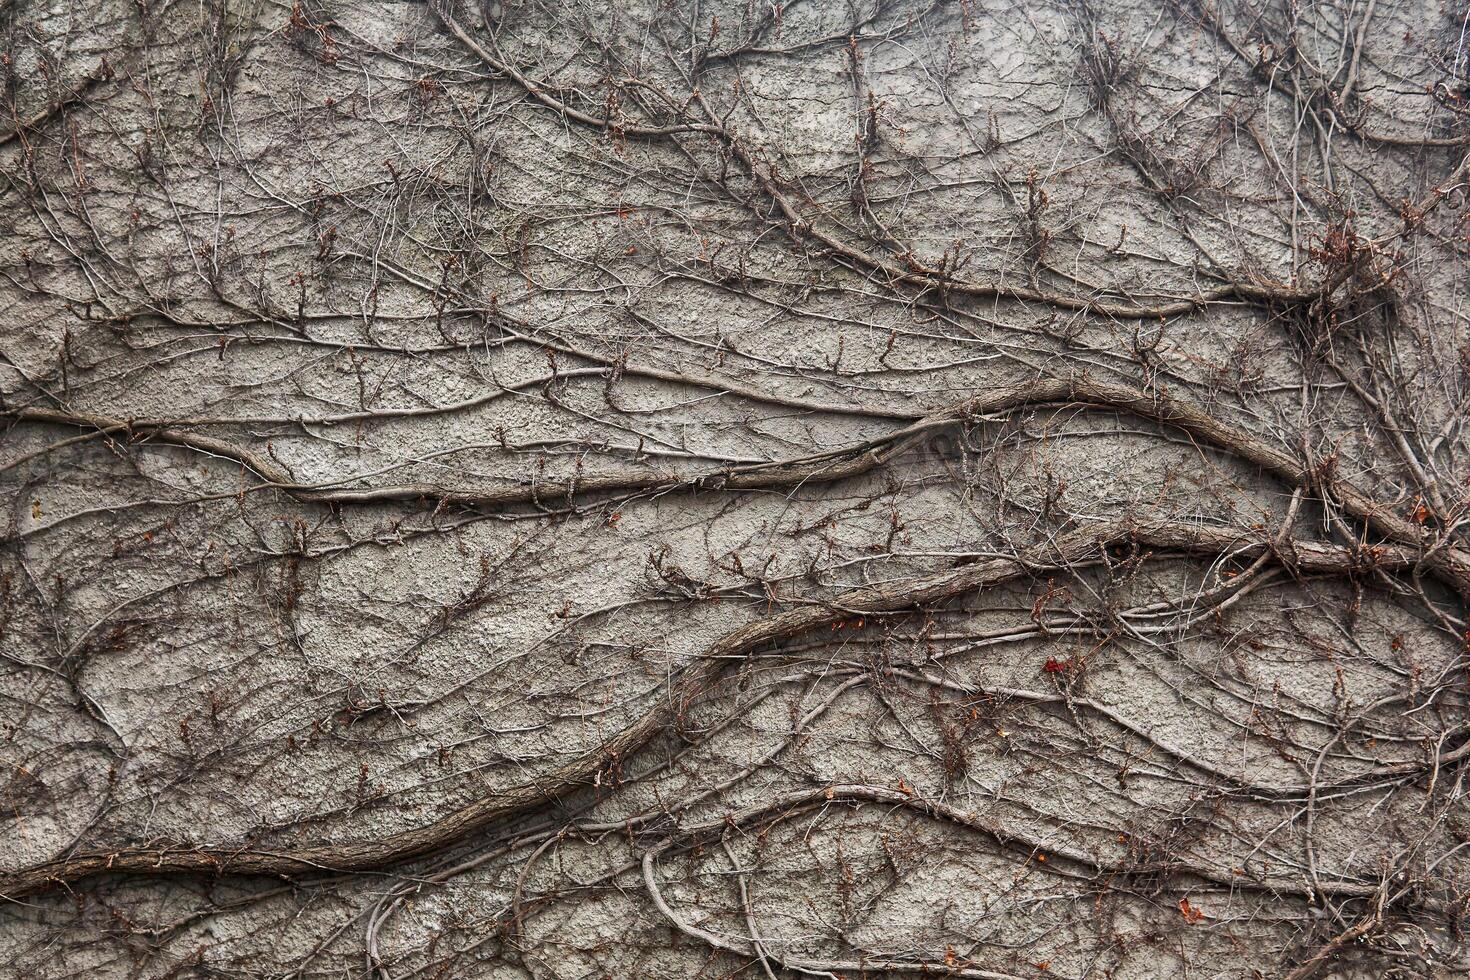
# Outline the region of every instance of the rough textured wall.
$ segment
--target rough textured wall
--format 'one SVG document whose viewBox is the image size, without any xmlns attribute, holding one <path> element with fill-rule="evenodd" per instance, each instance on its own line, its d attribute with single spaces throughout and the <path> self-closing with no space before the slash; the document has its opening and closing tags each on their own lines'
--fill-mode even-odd
<svg viewBox="0 0 1470 980">
<path fill-rule="evenodd" d="M 1462 0 L 646 1 L 10 0 L 0 5 L 0 778 L 0 976 L 277 978 L 1446 977 L 1470 972 L 1468 403 L 1470 399 L 1470 10 Z"/>
</svg>

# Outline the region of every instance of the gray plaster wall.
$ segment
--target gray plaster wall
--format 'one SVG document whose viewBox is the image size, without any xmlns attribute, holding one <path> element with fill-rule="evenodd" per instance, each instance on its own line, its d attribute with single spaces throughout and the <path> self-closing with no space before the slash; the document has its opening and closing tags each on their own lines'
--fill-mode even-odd
<svg viewBox="0 0 1470 980">
<path fill-rule="evenodd" d="M 1470 7 L 1458 2 L 823 0 L 646 3 L 278 0 L 0 0 L 0 976 L 22 978 L 1041 978 L 1452 977 L 1470 972 L 1470 812 L 1466 812 L 1470 335 Z"/>
</svg>

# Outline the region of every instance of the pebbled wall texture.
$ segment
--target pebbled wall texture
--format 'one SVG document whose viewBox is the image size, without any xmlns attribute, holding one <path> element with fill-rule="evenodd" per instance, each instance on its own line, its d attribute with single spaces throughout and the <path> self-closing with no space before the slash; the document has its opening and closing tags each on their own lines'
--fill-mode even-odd
<svg viewBox="0 0 1470 980">
<path fill-rule="evenodd" d="M 1465 0 L 503 0 L 0 0 L 0 978 L 564 979 L 583 978 L 1444 978 L 1470 973 L 1470 25 Z"/>
</svg>

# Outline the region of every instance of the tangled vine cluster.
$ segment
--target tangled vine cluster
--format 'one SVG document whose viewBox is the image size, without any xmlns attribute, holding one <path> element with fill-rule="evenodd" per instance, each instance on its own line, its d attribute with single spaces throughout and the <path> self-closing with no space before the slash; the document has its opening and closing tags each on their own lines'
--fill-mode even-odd
<svg viewBox="0 0 1470 980">
<path fill-rule="evenodd" d="M 1470 5 L 1450 0 L 0 0 L 0 822 L 0 975 L 31 978 L 969 978 L 1456 977 L 1470 964 Z"/>
</svg>

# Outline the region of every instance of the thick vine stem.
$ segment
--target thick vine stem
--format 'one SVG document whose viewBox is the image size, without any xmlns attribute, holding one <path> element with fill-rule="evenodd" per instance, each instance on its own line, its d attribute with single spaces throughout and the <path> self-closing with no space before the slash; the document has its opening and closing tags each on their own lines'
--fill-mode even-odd
<svg viewBox="0 0 1470 980">
<path fill-rule="evenodd" d="M 980 561 L 929 577 L 849 590 L 822 601 L 755 620 L 723 636 L 658 694 L 639 719 L 600 746 L 535 782 L 502 790 L 422 826 L 383 840 L 284 850 L 256 849 L 244 843 L 235 848 L 126 848 L 107 853 L 75 855 L 0 877 L 0 896 L 12 899 L 101 873 L 156 875 L 295 875 L 377 869 L 444 848 L 490 826 L 583 789 L 613 760 L 628 758 L 685 713 L 734 662 L 761 648 L 852 618 L 904 613 L 1028 575 L 1039 575 L 1085 562 L 1110 547 L 1129 544 L 1212 556 L 1228 549 L 1243 557 L 1272 550 L 1269 542 L 1238 530 L 1179 524 L 1118 525 L 1075 530 L 1034 555 Z M 1297 570 L 1346 576 L 1371 570 L 1400 571 L 1413 567 L 1419 559 L 1410 548 L 1383 546 L 1366 553 L 1309 541 L 1289 541 L 1278 549 Z"/>
<path fill-rule="evenodd" d="M 580 495 L 678 490 L 770 490 L 831 483 L 866 474 L 917 445 L 938 430 L 985 416 L 1043 404 L 1066 403 L 1123 411 L 1180 430 L 1216 450 L 1235 456 L 1292 485 L 1311 485 L 1368 528 L 1400 544 L 1422 548 L 1422 562 L 1463 595 L 1470 595 L 1470 553 L 1450 542 L 1433 541 L 1430 530 L 1322 468 L 1312 469 L 1286 452 L 1209 413 L 1169 394 L 1096 379 L 1084 373 L 1060 378 L 1044 378 L 996 388 L 955 403 L 875 441 L 825 452 L 819 456 L 737 466 L 713 473 L 588 477 L 573 482 L 546 480 L 492 491 L 458 490 L 428 483 L 361 488 L 301 484 L 266 455 L 180 426 L 206 424 L 208 420 L 123 420 L 99 415 L 38 408 L 3 410 L 19 420 L 90 427 L 104 434 L 118 434 L 192 449 L 237 461 L 273 487 L 312 502 L 347 504 L 424 500 L 480 506 L 557 502 Z M 356 482 L 352 476 L 334 482 Z"/>
</svg>

